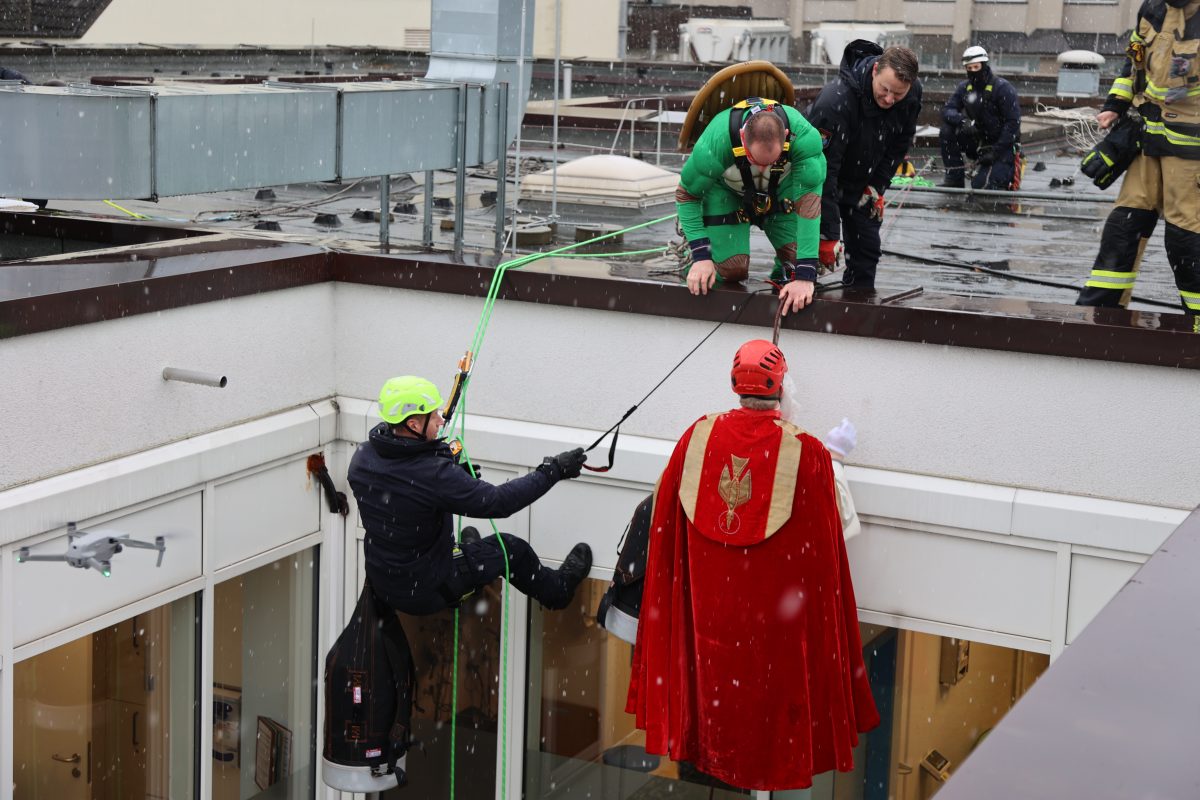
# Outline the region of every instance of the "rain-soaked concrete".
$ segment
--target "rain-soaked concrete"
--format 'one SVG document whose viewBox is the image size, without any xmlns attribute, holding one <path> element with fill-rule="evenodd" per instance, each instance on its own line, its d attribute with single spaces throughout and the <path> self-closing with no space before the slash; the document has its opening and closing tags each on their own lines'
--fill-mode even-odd
<svg viewBox="0 0 1200 800">
<path fill-rule="evenodd" d="M 1009 297 L 1071 304 L 1087 276 L 1098 248 L 1103 222 L 1120 185 L 1102 193 L 1077 171 L 1078 157 L 1059 142 L 1030 149 L 1022 190 L 1058 194 L 1062 201 L 981 198 L 892 188 L 882 233 L 884 253 L 876 286 L 885 295 L 921 287 L 927 292 L 984 297 Z M 254 190 L 161 199 L 158 203 L 129 201 L 119 203 L 125 211 L 103 203 L 53 201 L 50 209 L 127 218 L 126 211 L 159 221 L 295 239 L 335 249 L 378 248 L 378 222 L 353 219 L 356 209 L 379 210 L 378 181 L 370 179 L 354 182 L 276 187 L 274 200 L 256 200 Z M 556 246 L 573 243 L 575 226 L 601 224 L 625 227 L 674 213 L 671 203 L 638 210 L 560 204 Z M 392 251 L 419 250 L 422 237 L 422 174 L 392 177 L 391 204 L 413 202 L 416 210 L 394 211 L 390 231 Z M 464 231 L 466 248 L 490 251 L 494 240 L 495 207 L 484 205 L 484 195 L 495 190 L 494 172 L 479 168 L 469 172 Z M 627 258 L 599 258 L 586 262 L 611 275 L 668 282 L 681 280 L 675 259 L 651 254 Z M 1178 298 L 1159 234 L 1148 245 L 1135 295 L 1176 305 Z M 605 246 L 604 253 L 655 248 L 681 241 L 672 220 L 628 234 L 621 245 Z M 565 130 L 559 162 L 612 149 L 613 134 Z M 550 168 L 551 152 L 538 128 L 522 143 L 522 175 Z M 774 254 L 762 232 L 753 232 L 751 280 L 766 278 Z M 452 210 L 434 209 L 434 248 L 450 249 L 454 235 L 442 225 L 454 219 Z M 934 183 L 940 182 L 940 159 L 919 150 L 912 161 Z M 435 176 L 435 197 L 450 199 L 454 194 L 454 173 L 442 171 Z M 548 204 L 522 202 L 521 209 L 536 225 L 550 210 Z M 663 153 L 662 167 L 678 171 L 681 156 Z M 338 215 L 339 228 L 316 223 L 317 213 Z M 267 221 L 279 223 L 280 233 L 255 232 L 256 224 Z M 1021 276 L 1075 287 L 1061 288 L 1020 281 Z M 971 270 L 970 264 L 1006 273 L 1012 277 Z M 1133 302 L 1132 309 L 1170 310 Z M 927 261 L 962 262 L 959 267 Z M 518 252 L 552 248 L 541 245 Z M 510 181 L 509 202 L 516 194 Z M 515 160 L 510 149 L 510 173 Z M 643 156 L 653 163 L 654 152 Z M 1047 167 L 1035 172 L 1038 161 Z"/>
</svg>

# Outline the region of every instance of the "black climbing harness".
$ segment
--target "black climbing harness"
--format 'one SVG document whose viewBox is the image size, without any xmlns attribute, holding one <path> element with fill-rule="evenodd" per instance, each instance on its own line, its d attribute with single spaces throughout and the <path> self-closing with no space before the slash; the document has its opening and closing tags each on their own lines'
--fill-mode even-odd
<svg viewBox="0 0 1200 800">
<path fill-rule="evenodd" d="M 752 97 L 735 104 L 729 116 L 729 133 L 734 162 L 740 172 L 743 186 L 741 209 L 737 213 L 704 218 L 705 225 L 748 223 L 761 227 L 770 214 L 792 212 L 791 201 L 784 202 L 777 199 L 778 187 L 790 158 L 790 148 L 793 137 L 787 115 L 783 105 L 774 100 Z M 760 192 L 751 167 L 751 163 L 741 137 L 742 129 L 750 117 L 761 112 L 771 112 L 782 122 L 784 133 L 783 148 L 779 158 L 770 166 L 767 190 Z"/>
</svg>

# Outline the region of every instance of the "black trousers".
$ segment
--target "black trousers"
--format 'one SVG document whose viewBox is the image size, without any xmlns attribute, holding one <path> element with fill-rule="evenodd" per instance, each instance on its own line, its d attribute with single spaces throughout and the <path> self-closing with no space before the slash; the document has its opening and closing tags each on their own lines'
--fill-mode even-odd
<svg viewBox="0 0 1200 800">
<path fill-rule="evenodd" d="M 466 596 L 504 575 L 504 557 L 498 536 L 491 536 L 461 545 L 462 553 L 453 557 L 450 574 L 440 586 L 429 580 L 414 580 L 410 577 L 400 577 L 379 569 L 368 560 L 366 571 L 376 595 L 395 611 L 416 616 L 432 614 L 455 606 Z M 528 542 L 510 534 L 502 533 L 503 541 L 508 553 L 511 585 L 548 608 L 559 609 L 567 606 L 572 596 L 558 570 L 546 568 Z"/>
<path fill-rule="evenodd" d="M 968 137 L 961 134 L 961 127 L 943 124 L 940 130 L 940 143 L 943 162 L 947 176 L 961 179 L 965 176 L 964 155 L 973 160 L 977 158 L 981 141 L 973 136 Z M 1010 147 L 1003 151 L 994 153 L 995 161 L 989 166 L 979 166 L 972 180 L 972 188 L 978 189 L 1001 190 L 1011 189 L 1016 167 L 1015 162 L 1015 151 Z"/>
<path fill-rule="evenodd" d="M 843 276 L 844 283 L 855 287 L 873 288 L 878 264 L 881 255 L 880 220 L 871 219 L 868 204 L 861 207 L 853 204 L 839 204 L 842 233 L 842 241 L 845 249 L 846 265 Z"/>
<path fill-rule="evenodd" d="M 1200 315 L 1200 191 L 1200 160 L 1140 155 L 1134 159 L 1125 175 L 1117 201 L 1104 226 L 1100 246 L 1091 275 L 1077 301 L 1078 305 L 1123 307 L 1128 304 L 1145 247 L 1161 216 L 1165 223 L 1164 245 L 1180 296 L 1181 305 L 1188 314 Z"/>
<path fill-rule="evenodd" d="M 461 545 L 462 555 L 455 558 L 455 569 L 442 593 L 448 607 L 463 597 L 491 583 L 504 575 L 505 561 L 500 539 L 508 553 L 509 581 L 513 587 L 550 609 L 562 609 L 569 603 L 573 594 L 558 571 L 543 566 L 535 551 L 526 541 L 508 533 L 502 533 Z"/>
</svg>

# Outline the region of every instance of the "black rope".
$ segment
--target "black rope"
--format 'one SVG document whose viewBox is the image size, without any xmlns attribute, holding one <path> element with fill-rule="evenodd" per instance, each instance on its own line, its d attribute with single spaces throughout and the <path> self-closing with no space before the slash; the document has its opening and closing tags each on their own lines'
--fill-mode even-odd
<svg viewBox="0 0 1200 800">
<path fill-rule="evenodd" d="M 1070 284 L 1046 280 L 989 268 L 969 262 L 923 256 L 885 248 L 881 251 L 886 254 L 918 262 L 971 270 L 1012 280 L 1031 284 L 1080 292 L 1080 288 Z M 1131 295 L 1131 300 L 1158 307 L 1168 308 L 1179 311 L 1180 305 L 1163 301 L 1154 300 Z"/>
<path fill-rule="evenodd" d="M 738 318 L 750 302 L 756 295 L 774 290 L 774 286 L 750 292 L 740 304 L 734 307 L 726 317 L 714 326 L 656 385 L 622 415 L 618 422 L 601 434 L 584 452 L 589 452 L 594 449 L 612 432 L 613 437 L 609 447 L 608 464 L 603 467 L 592 467 L 585 464 L 585 468 L 594 472 L 607 472 L 612 468 L 621 424 L 625 421 L 651 396 L 710 338 L 725 324 Z"/>
</svg>

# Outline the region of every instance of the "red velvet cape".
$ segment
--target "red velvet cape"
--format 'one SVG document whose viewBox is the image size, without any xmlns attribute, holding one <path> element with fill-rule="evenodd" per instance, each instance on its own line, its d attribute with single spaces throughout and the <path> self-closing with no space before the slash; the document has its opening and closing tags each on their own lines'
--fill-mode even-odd
<svg viewBox="0 0 1200 800">
<path fill-rule="evenodd" d="M 851 771 L 858 735 L 879 723 L 863 664 L 855 601 L 836 501 L 830 455 L 818 440 L 781 419 L 778 411 L 736 410 L 699 419 L 681 438 L 656 488 L 646 578 L 627 707 L 646 734 L 646 751 L 695 764 L 702 771 L 737 787 L 762 791 L 810 787 L 813 775 L 832 769 Z"/>
</svg>

